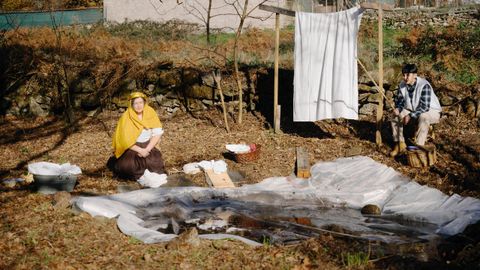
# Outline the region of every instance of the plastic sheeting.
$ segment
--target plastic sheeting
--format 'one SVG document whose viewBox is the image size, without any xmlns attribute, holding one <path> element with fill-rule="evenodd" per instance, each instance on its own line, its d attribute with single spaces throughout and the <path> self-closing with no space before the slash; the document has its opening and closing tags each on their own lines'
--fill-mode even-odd
<svg viewBox="0 0 480 270">
<path fill-rule="evenodd" d="M 110 218 L 117 217 L 118 226 L 122 232 L 146 243 L 169 241 L 177 236 L 172 233 L 161 233 L 158 228 L 183 222 L 198 225 L 199 220 L 204 220 L 221 212 L 232 211 L 254 217 L 308 217 L 309 223 L 307 227 L 282 221 L 275 223 L 285 229 L 324 228 L 329 225 L 337 224 L 353 232 L 360 237 L 388 242 L 400 242 L 430 239 L 438 235 L 453 235 L 463 231 L 468 224 L 474 223 L 480 219 L 480 200 L 469 197 L 462 197 L 458 195 L 448 196 L 435 189 L 417 184 L 393 169 L 364 156 L 350 158 L 343 158 L 330 162 L 320 162 L 312 167 L 312 177 L 308 180 L 298 179 L 294 177 L 275 177 L 266 179 L 260 183 L 239 188 L 217 190 L 209 188 L 185 187 L 147 189 L 107 196 L 93 197 L 75 197 L 73 201 L 75 206 L 94 216 L 98 215 Z M 367 204 L 377 204 L 382 210 L 382 216 L 361 216 L 359 209 Z M 228 234 L 210 234 L 201 236 L 205 238 L 220 237 L 236 238 L 250 244 L 255 244 L 250 240 Z M 236 231 L 233 225 L 225 231 Z"/>
</svg>

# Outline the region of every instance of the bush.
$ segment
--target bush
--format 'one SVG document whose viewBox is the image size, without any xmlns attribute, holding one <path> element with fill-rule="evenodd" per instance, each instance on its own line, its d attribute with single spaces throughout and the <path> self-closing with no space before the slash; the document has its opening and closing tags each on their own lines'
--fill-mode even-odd
<svg viewBox="0 0 480 270">
<path fill-rule="evenodd" d="M 162 23 L 147 21 L 140 21 L 128 22 L 120 24 L 113 24 L 108 27 L 107 31 L 114 36 L 138 40 L 185 40 L 189 36 L 199 31 L 198 25 L 175 20 Z"/>
<path fill-rule="evenodd" d="M 53 1 L 31 0 L 0 0 L 0 9 L 5 11 L 26 10 L 40 10 L 57 9 L 72 8 L 89 7 L 102 6 L 104 0 L 65 0 Z"/>
</svg>

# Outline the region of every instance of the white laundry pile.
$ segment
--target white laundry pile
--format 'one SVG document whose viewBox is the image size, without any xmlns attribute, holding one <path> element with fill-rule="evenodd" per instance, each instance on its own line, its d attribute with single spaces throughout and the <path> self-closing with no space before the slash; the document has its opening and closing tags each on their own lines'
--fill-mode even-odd
<svg viewBox="0 0 480 270">
<path fill-rule="evenodd" d="M 358 119 L 358 87 L 357 60 L 357 36 L 362 14 L 362 9 L 356 7 L 344 11 L 333 13 L 311 13 L 297 12 L 295 22 L 295 56 L 293 117 L 295 121 L 315 121 L 325 119 L 337 118 Z"/>
<path fill-rule="evenodd" d="M 239 154 L 240 153 L 247 153 L 251 151 L 251 147 L 249 145 L 243 144 L 227 144 L 225 148 L 231 152 Z"/>
<path fill-rule="evenodd" d="M 154 172 L 150 172 L 147 168 L 144 173 L 137 181 L 138 183 L 144 187 L 155 188 L 157 188 L 166 183 L 167 183 L 167 175 L 165 174 L 159 174 Z"/>
<path fill-rule="evenodd" d="M 253 185 L 245 185 L 239 188 L 216 189 L 197 187 L 186 187 L 145 189 L 113 195 L 93 197 L 75 197 L 73 201 L 75 206 L 93 216 L 118 217 L 117 224 L 122 232 L 148 243 L 168 241 L 176 237 L 175 234 L 161 232 L 156 229 L 161 225 L 168 225 L 170 218 L 159 221 L 160 216 L 175 212 L 175 217 L 181 218 L 178 222 L 196 222 L 195 220 L 208 220 L 208 216 L 196 216 L 202 213 L 212 216 L 212 209 L 226 208 L 236 212 L 248 211 L 249 216 L 255 216 L 258 211 L 266 211 L 267 216 L 308 216 L 314 226 L 321 228 L 325 225 L 336 224 L 352 231 L 358 232 L 359 236 L 374 240 L 382 240 L 386 242 L 405 241 L 406 237 L 415 237 L 429 239 L 437 234 L 452 235 L 462 232 L 467 226 L 480 220 L 480 200 L 473 198 L 456 195 L 448 196 L 436 189 L 420 185 L 391 168 L 375 161 L 368 157 L 360 156 L 351 158 L 342 158 L 334 161 L 317 163 L 311 168 L 312 177 L 308 180 L 291 177 L 272 177 Z M 383 210 L 379 217 L 361 216 L 359 209 L 367 204 L 376 204 Z M 226 233 L 237 229 L 220 221 L 212 222 L 202 226 L 225 227 Z M 230 234 L 210 234 L 200 236 L 206 238 L 235 238 Z M 407 224 L 403 222 L 396 223 L 395 219 L 408 220 Z M 239 240 L 253 244 L 246 239 L 235 236 Z M 396 235 L 406 230 L 407 235 Z"/>
<path fill-rule="evenodd" d="M 34 175 L 68 175 L 70 174 L 75 175 L 80 174 L 82 173 L 80 168 L 79 167 L 75 165 L 71 165 L 70 163 L 59 164 L 48 162 L 35 162 L 37 163 L 32 163 L 28 164 L 28 172 Z"/>
<path fill-rule="evenodd" d="M 215 174 L 220 174 L 226 172 L 227 172 L 227 165 L 225 161 L 221 160 L 216 161 L 214 160 L 208 161 L 204 161 L 185 164 L 183 167 L 183 171 L 187 174 L 195 174 L 201 172 L 201 169 L 206 170 L 213 170 Z"/>
</svg>

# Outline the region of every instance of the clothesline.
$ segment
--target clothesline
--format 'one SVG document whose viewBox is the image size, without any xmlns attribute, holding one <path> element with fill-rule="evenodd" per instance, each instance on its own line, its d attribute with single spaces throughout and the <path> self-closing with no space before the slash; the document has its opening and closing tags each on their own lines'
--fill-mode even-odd
<svg viewBox="0 0 480 270">
<path fill-rule="evenodd" d="M 274 71 L 275 75 L 274 80 L 274 127 L 275 133 L 280 133 L 280 115 L 278 101 L 278 81 L 279 47 L 279 40 L 280 24 L 279 15 L 281 14 L 289 16 L 295 16 L 295 11 L 286 9 L 262 4 L 258 6 L 260 10 L 268 11 L 276 14 L 275 27 L 275 56 Z M 379 82 L 376 87 L 383 92 L 383 88 L 377 87 L 380 85 L 383 87 L 383 11 L 393 11 L 393 5 L 382 3 L 374 3 L 364 2 L 359 5 L 364 9 L 371 9 L 378 10 L 378 22 L 379 44 Z M 381 131 L 383 115 L 383 97 L 378 99 L 376 141 L 377 145 L 382 145 Z"/>
</svg>

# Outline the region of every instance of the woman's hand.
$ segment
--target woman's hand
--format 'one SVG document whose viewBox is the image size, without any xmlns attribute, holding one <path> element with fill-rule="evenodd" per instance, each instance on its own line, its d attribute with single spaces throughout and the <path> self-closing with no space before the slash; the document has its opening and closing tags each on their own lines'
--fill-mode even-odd
<svg viewBox="0 0 480 270">
<path fill-rule="evenodd" d="M 139 156 L 145 158 L 150 154 L 150 151 L 148 149 L 144 148 L 141 148 L 137 151 Z"/>
<path fill-rule="evenodd" d="M 142 148 L 136 145 L 133 145 L 130 149 L 138 153 L 138 156 L 145 158 L 150 154 L 150 151 L 146 148 Z"/>
</svg>

